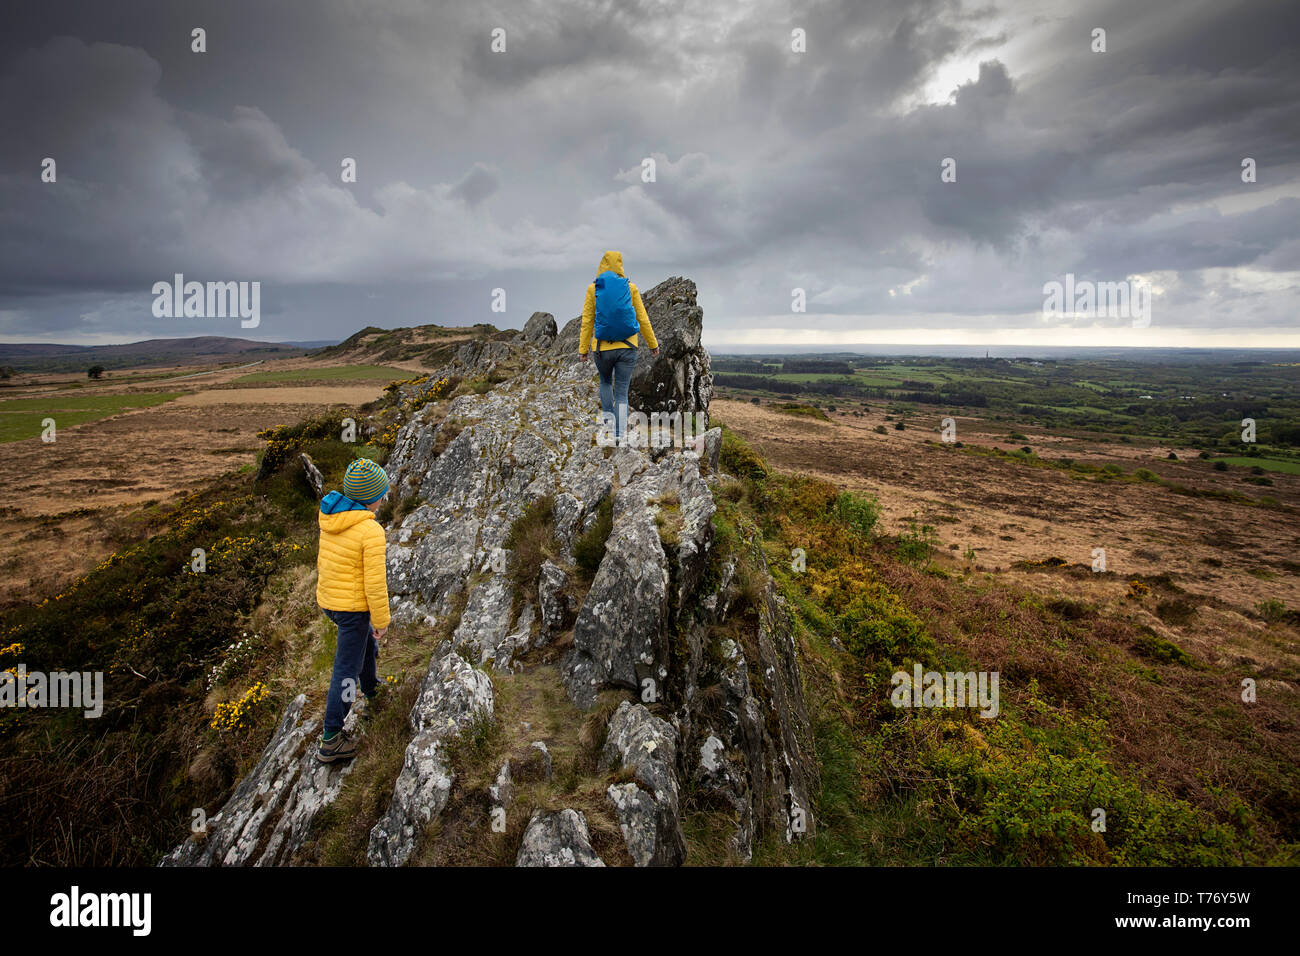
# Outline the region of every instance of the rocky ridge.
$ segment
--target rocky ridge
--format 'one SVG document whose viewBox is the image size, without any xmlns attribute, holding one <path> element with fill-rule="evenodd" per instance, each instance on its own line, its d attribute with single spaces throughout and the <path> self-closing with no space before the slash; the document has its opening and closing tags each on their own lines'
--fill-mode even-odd
<svg viewBox="0 0 1300 956">
<path fill-rule="evenodd" d="M 401 427 L 386 465 L 394 497 L 419 502 L 389 533 L 388 572 L 393 619 L 415 628 L 443 629 L 409 720 L 412 735 L 387 810 L 371 831 L 367 859 L 372 866 L 401 865 L 411 860 L 428 825 L 441 815 L 457 783 L 447 753 L 449 742 L 475 722 L 494 718 L 492 673 L 530 668 L 541 649 L 560 657 L 563 690 L 577 707 L 589 711 L 612 693 L 622 698 L 608 720 L 599 769 L 610 777 L 605 796 L 635 865 L 678 865 L 687 855 L 682 825 L 687 803 L 727 814 L 733 855 L 746 861 L 766 833 L 790 842 L 811 831 L 816 769 L 792 626 L 756 547 L 745 555 L 760 570 L 757 594 L 742 602 L 736 555 L 717 545 L 713 527 L 721 432 L 692 433 L 697 417 L 706 422 L 712 388 L 694 282 L 675 276 L 643 295 L 661 348 L 656 359 L 643 346 L 629 397 L 633 409 L 686 416 L 685 442 L 672 447 L 604 447 L 596 440 L 599 402 L 593 365 L 577 360 L 579 318 L 557 331 L 551 315 L 536 312 L 517 337 L 467 342 L 426 383 L 405 388 L 415 398 L 447 375 L 485 378 L 503 366 L 523 369 L 484 391 L 459 395 L 436 422 L 427 404 Z M 318 722 L 305 717 L 302 695 L 290 706 L 261 759 L 210 823 L 206 839 L 188 839 L 163 861 L 171 865 L 287 864 L 308 837 L 313 816 L 337 796 L 349 768 L 314 765 L 311 744 Z M 593 848 L 582 811 L 561 807 L 531 813 L 516 859 L 518 865 L 606 865 Z M 549 502 L 557 554 L 536 569 L 535 586 L 518 595 L 505 544 L 513 526 L 537 500 Z M 603 557 L 585 591 L 574 570 L 575 544 L 596 522 L 607 498 L 613 518 Z M 511 791 L 511 763 L 504 765 L 487 798 L 502 805 Z"/>
</svg>

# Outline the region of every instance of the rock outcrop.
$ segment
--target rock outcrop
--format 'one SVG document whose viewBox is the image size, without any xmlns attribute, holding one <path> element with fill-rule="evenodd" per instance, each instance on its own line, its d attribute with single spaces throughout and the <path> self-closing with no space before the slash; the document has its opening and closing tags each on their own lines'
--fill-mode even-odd
<svg viewBox="0 0 1300 956">
<path fill-rule="evenodd" d="M 642 429 L 630 447 L 605 448 L 596 440 L 599 406 L 594 367 L 577 361 L 578 318 L 555 335 L 553 318 L 538 312 L 512 341 L 483 339 L 465 344 L 416 393 L 448 374 L 483 377 L 506 362 L 521 370 L 484 391 L 465 393 L 439 408 L 423 404 L 400 429 L 385 467 L 398 500 L 418 495 L 421 502 L 389 531 L 388 578 L 394 622 L 447 637 L 434 655 L 410 718 L 412 737 L 386 813 L 369 835 L 371 865 L 402 865 L 415 857 L 423 831 L 443 812 L 456 785 L 447 754 L 451 740 L 494 712 L 493 672 L 533 667 L 539 654 L 557 656 L 564 694 L 585 711 L 611 693 L 625 698 L 609 719 L 598 771 L 607 775 L 605 812 L 618 824 L 628 855 L 636 865 L 678 865 L 686 858 L 682 821 L 695 808 L 730 814 L 734 856 L 748 860 L 760 835 L 793 840 L 813 830 L 811 809 L 817 778 L 792 626 L 755 544 L 741 542 L 741 553 L 720 550 L 713 533 L 721 432 L 697 432 L 696 414 L 705 426 L 712 389 L 708 354 L 700 345 L 702 316 L 691 281 L 672 277 L 643 295 L 661 347 L 657 359 L 642 346 L 630 402 L 635 410 L 692 416 L 674 447 L 651 447 Z M 248 862 L 262 831 L 284 834 L 258 861 L 289 860 L 325 796 L 254 800 L 249 795 L 296 789 L 308 768 L 278 756 L 307 725 L 298 707 L 224 810 L 206 853 L 173 852 L 176 863 Z M 522 836 L 517 865 L 605 865 L 592 846 L 585 815 L 569 808 L 534 812 Z M 539 500 L 548 504 L 557 552 L 530 572 L 527 592 L 504 550 L 513 525 Z M 516 800 L 522 773 L 544 755 L 548 779 L 551 754 L 539 740 L 534 753 L 491 768 L 481 802 L 498 809 Z M 577 542 L 597 525 L 607 500 L 611 524 L 603 555 L 588 586 L 572 566 Z M 765 581 L 757 598 L 734 581 L 742 557 Z M 607 821 L 601 839 L 619 839 Z M 267 818 L 250 831 L 254 813 Z"/>
<path fill-rule="evenodd" d="M 623 701 L 609 722 L 607 739 L 602 757 L 602 767 L 610 771 L 631 770 L 634 782 L 610 785 L 606 793 L 614 806 L 629 853 L 638 866 L 670 866 L 682 864 L 686 855 L 680 816 L 680 789 L 678 779 L 678 733 L 672 725 L 654 716 L 642 705 Z"/>
<path fill-rule="evenodd" d="M 319 720 L 303 716 L 307 698 L 301 694 L 292 701 L 255 767 L 239 784 L 221 811 L 208 820 L 201 831 L 178 846 L 160 862 L 164 866 L 208 866 L 283 865 L 303 842 L 313 819 L 321 809 L 333 802 L 351 768 L 351 763 L 322 764 L 315 758 Z M 363 697 L 353 706 L 344 724 L 345 732 L 354 733 L 368 705 Z"/>
<path fill-rule="evenodd" d="M 324 478 L 310 457 L 305 452 L 298 455 L 304 470 L 305 477 L 317 499 L 324 496 Z"/>
<path fill-rule="evenodd" d="M 407 748 L 388 810 L 370 832 L 367 860 L 373 866 L 401 866 L 410 859 L 423 828 L 446 806 L 455 778 L 447 759 L 447 743 L 478 720 L 489 720 L 493 717 L 494 699 L 490 677 L 472 667 L 454 651 L 447 651 L 431 665 L 409 719 L 414 736 Z"/>
<path fill-rule="evenodd" d="M 591 845 L 585 816 L 579 811 L 566 809 L 552 813 L 538 811 L 534 813 L 525 832 L 516 862 L 518 867 L 604 867 L 605 863 L 597 856 Z"/>
<path fill-rule="evenodd" d="M 545 348 L 549 347 L 557 335 L 557 327 L 553 314 L 542 312 L 535 312 L 526 323 L 520 334 L 519 338 L 526 342 Z"/>
<path fill-rule="evenodd" d="M 696 303 L 696 286 L 692 280 L 673 276 L 643 294 L 642 298 L 660 349 L 659 357 L 652 356 L 644 341 L 639 341 L 637 365 L 631 380 L 629 405 L 648 414 L 653 411 L 692 413 L 706 410 L 712 397 L 712 380 L 707 353 L 701 346 L 702 310 Z M 576 362 L 581 328 L 581 316 L 568 322 L 549 348 L 551 352 L 567 362 Z"/>
</svg>

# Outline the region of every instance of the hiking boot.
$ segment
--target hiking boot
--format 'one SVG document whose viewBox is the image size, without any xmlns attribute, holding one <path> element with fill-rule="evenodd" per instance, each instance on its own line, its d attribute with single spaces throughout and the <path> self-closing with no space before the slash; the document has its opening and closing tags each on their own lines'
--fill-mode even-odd
<svg viewBox="0 0 1300 956">
<path fill-rule="evenodd" d="M 322 735 L 319 745 L 317 756 L 318 760 L 323 763 L 330 763 L 340 760 L 346 760 L 355 757 L 357 749 L 357 739 L 346 732 L 340 731 L 331 741 L 325 741 Z"/>
</svg>

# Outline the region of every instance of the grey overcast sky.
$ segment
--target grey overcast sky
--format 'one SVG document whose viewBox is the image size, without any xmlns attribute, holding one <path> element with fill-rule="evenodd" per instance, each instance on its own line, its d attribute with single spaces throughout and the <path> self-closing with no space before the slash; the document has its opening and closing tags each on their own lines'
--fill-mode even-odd
<svg viewBox="0 0 1300 956">
<path fill-rule="evenodd" d="M 621 249 L 630 278 L 645 290 L 672 274 L 697 281 L 708 345 L 883 343 L 1300 347 L 1300 4 L 1286 0 L 876 0 L 869 2 L 431 2 L 427 0 L 19 1 L 6 6 L 0 51 L 0 340 L 96 344 L 175 335 L 230 335 L 281 341 L 339 339 L 366 325 L 523 323 L 535 309 L 573 318 L 604 249 Z M 188 280 L 261 282 L 261 325 L 247 331 L 233 318 L 154 318 L 152 285 L 178 273 Z M 1139 281 L 1153 292 L 1149 327 L 1118 317 L 1044 315 L 1044 285 L 1069 273 L 1086 282 Z M 193 28 L 206 30 L 206 53 L 191 52 Z M 357 183 L 342 182 L 343 159 L 356 160 Z M 940 181 L 944 158 L 956 160 L 956 182 Z M 807 312 L 792 312 L 793 289 L 806 290 Z M 41 181 L 44 158 L 56 160 L 56 182 Z M 1243 159 L 1255 160 L 1256 182 L 1243 182 Z M 642 182 L 645 158 L 656 161 L 656 181 Z M 495 288 L 505 289 L 506 311 L 492 311 Z M 1095 28 L 1105 29 L 1105 52 L 1093 52 Z M 504 30 L 505 52 L 491 50 L 495 29 Z M 806 51 L 793 50 L 793 30 L 805 31 Z"/>
</svg>

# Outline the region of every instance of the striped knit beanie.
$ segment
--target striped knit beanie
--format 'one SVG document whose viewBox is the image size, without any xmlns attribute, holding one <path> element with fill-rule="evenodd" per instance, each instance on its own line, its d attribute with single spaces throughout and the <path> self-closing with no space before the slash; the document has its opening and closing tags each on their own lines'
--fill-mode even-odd
<svg viewBox="0 0 1300 956">
<path fill-rule="evenodd" d="M 359 459 L 352 462 L 346 470 L 343 485 L 343 492 L 345 496 L 363 504 L 370 504 L 382 497 L 388 491 L 388 477 L 379 465 L 368 459 Z"/>
</svg>

